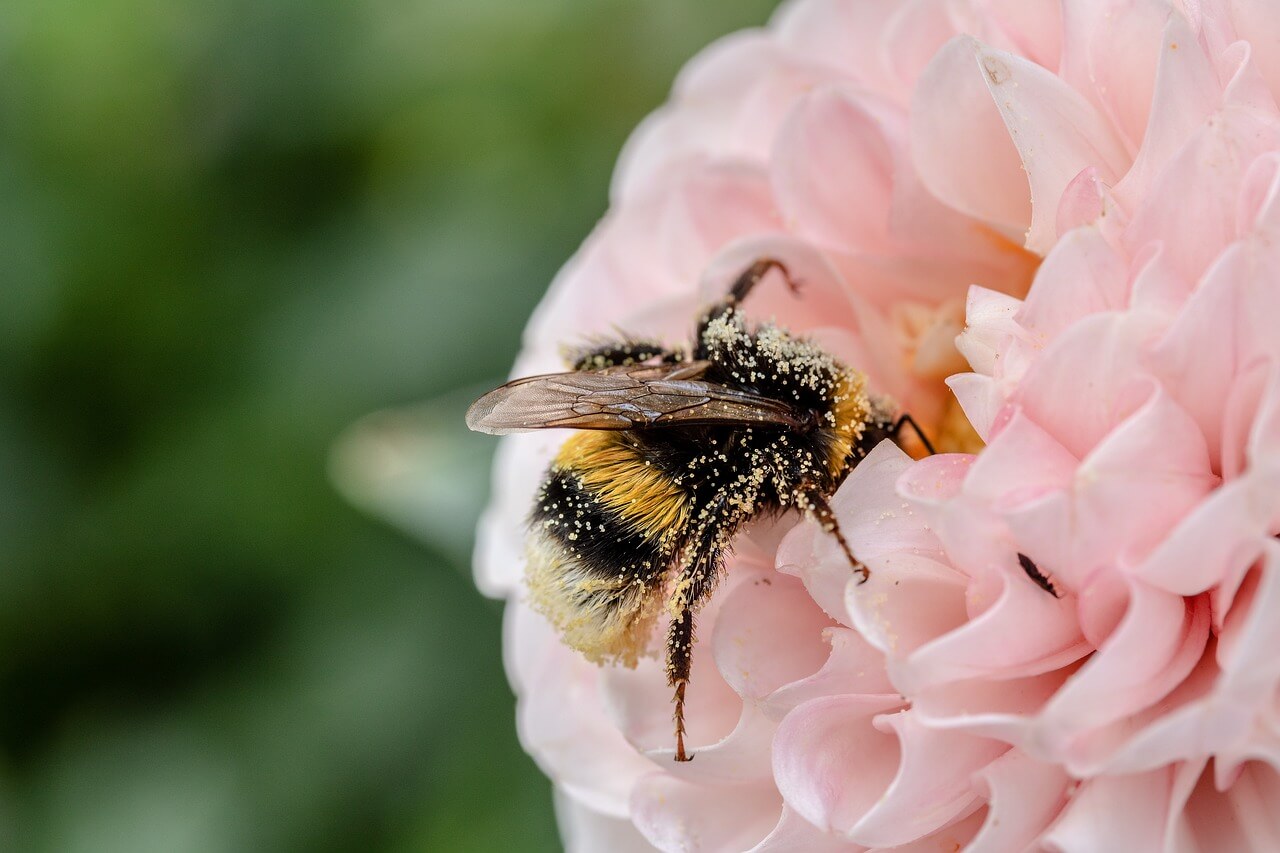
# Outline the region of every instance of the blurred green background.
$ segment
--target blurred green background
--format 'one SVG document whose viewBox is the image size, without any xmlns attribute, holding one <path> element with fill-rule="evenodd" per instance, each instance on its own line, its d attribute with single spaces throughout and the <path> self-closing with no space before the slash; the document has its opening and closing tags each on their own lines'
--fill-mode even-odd
<svg viewBox="0 0 1280 853">
<path fill-rule="evenodd" d="M 468 395 L 506 373 L 524 320 L 548 282 L 604 210 L 610 167 L 627 132 L 663 98 L 679 65 L 716 35 L 766 20 L 770 0 L 251 0 L 6 0 L 0 7 L 0 722 L 0 849 L 73 851 L 532 850 L 557 848 L 548 784 L 518 747 L 500 655 L 500 604 L 482 599 L 470 583 L 469 535 L 486 483 L 490 441 L 457 433 Z"/>
</svg>

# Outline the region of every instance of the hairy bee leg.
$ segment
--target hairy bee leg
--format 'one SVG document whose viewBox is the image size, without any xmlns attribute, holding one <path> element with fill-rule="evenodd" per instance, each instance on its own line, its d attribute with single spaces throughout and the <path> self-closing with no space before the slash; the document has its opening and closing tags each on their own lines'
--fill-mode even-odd
<svg viewBox="0 0 1280 853">
<path fill-rule="evenodd" d="M 677 744 L 675 761 L 685 762 L 692 759 L 685 746 L 685 706 L 687 685 L 690 679 L 695 632 L 695 614 L 714 588 L 722 569 L 724 550 L 740 520 L 726 495 L 719 495 L 701 510 L 699 527 L 686 543 L 682 570 L 673 587 L 668 604 L 672 619 L 668 632 L 666 646 L 666 666 L 668 685 L 674 689 L 673 719 Z"/>
<path fill-rule="evenodd" d="M 763 258 L 756 261 L 739 275 L 722 301 L 712 307 L 699 325 L 697 339 L 701 340 L 702 334 L 710 322 L 720 318 L 738 306 L 771 269 L 776 269 L 781 272 L 791 292 L 799 292 L 798 282 L 794 279 L 785 265 L 776 258 Z"/>
<path fill-rule="evenodd" d="M 902 430 L 905 425 L 910 425 L 929 455 L 935 455 L 937 452 L 925 433 L 911 415 L 907 414 L 902 414 L 893 425 L 890 431 L 890 437 L 896 440 L 898 435 Z"/>
<path fill-rule="evenodd" d="M 686 762 L 694 757 L 686 752 L 685 739 L 686 730 L 684 714 L 686 690 L 688 686 L 692 660 L 693 626 L 693 614 L 691 609 L 685 609 L 672 621 L 667 640 L 667 668 L 669 685 L 674 687 L 674 703 L 673 718 L 676 741 L 676 751 L 675 762 Z"/>
<path fill-rule="evenodd" d="M 819 523 L 825 531 L 833 535 L 849 561 L 854 571 L 862 575 L 859 583 L 865 583 L 870 575 L 870 569 L 854 555 L 850 546 L 842 532 L 834 512 L 822 494 L 815 492 L 804 493 L 802 504 Z"/>
<path fill-rule="evenodd" d="M 569 368 L 576 371 L 597 370 L 610 367 L 647 361 L 654 358 L 659 358 L 664 362 L 673 363 L 680 360 L 680 354 L 653 341 L 624 339 L 600 341 L 581 347 L 565 347 L 562 354 L 565 362 Z"/>
</svg>

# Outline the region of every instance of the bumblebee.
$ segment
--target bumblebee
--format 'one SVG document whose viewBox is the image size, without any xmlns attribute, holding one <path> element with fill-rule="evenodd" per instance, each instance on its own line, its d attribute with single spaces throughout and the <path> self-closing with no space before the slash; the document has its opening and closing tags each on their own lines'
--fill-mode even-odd
<svg viewBox="0 0 1280 853">
<path fill-rule="evenodd" d="M 738 307 L 769 271 L 777 269 L 793 292 L 799 289 L 783 263 L 764 258 L 742 272 L 725 297 L 699 318 L 691 346 L 676 350 L 637 340 L 604 341 L 571 354 L 571 372 L 517 379 L 479 398 L 466 413 L 469 428 L 495 435 L 553 427 L 580 430 L 563 444 L 544 479 L 529 518 L 527 582 L 531 605 L 557 626 L 566 643 L 594 662 L 635 666 L 664 610 L 668 621 L 665 645 L 667 681 L 674 690 L 675 761 L 685 761 L 685 696 L 690 674 L 696 614 L 716 586 L 734 535 L 749 520 L 797 509 L 817 520 L 838 542 L 853 569 L 865 582 L 870 570 L 853 555 L 828 501 L 853 467 L 884 439 L 895 439 L 909 423 L 930 453 L 932 448 L 909 415 L 899 415 L 889 398 L 868 393 L 864 375 L 837 361 L 823 349 L 772 324 L 747 325 Z"/>
</svg>

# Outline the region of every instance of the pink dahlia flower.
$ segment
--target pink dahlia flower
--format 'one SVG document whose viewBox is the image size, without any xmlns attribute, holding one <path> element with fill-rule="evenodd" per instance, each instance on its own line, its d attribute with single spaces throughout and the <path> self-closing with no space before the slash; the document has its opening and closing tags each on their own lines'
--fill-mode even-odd
<svg viewBox="0 0 1280 853">
<path fill-rule="evenodd" d="M 833 499 L 845 536 L 873 574 L 859 585 L 833 539 L 796 516 L 740 534 L 724 582 L 702 614 L 688 705 L 692 763 L 672 762 L 670 695 L 658 656 L 632 669 L 594 666 L 570 649 L 522 599 L 524 517 L 561 434 L 509 436 L 498 453 L 495 500 L 483 520 L 476 569 L 483 591 L 508 598 L 507 667 L 518 695 L 521 740 L 555 782 L 562 830 L 574 850 L 1280 850 L 1280 358 L 1280 7 L 1266 0 L 806 0 L 784 6 L 767 29 L 734 35 L 710 47 L 680 75 L 670 103 L 646 121 L 627 145 L 615 174 L 611 211 L 555 282 L 529 328 L 517 375 L 559 370 L 559 346 L 616 328 L 681 342 L 695 313 L 753 258 L 780 257 L 804 284 L 800 298 L 764 285 L 746 310 L 819 340 L 918 418 L 948 452 L 916 461 L 888 442 L 858 466 Z"/>
</svg>

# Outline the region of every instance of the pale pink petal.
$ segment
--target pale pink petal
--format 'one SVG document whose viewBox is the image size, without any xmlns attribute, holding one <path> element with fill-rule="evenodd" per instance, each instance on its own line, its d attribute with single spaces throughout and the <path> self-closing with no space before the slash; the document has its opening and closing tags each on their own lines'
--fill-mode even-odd
<svg viewBox="0 0 1280 853">
<path fill-rule="evenodd" d="M 806 678 L 784 685 L 769 696 L 763 708 L 772 718 L 781 719 L 789 710 L 810 699 L 838 694 L 887 695 L 896 692 L 886 672 L 883 652 L 867 643 L 857 632 L 846 628 L 832 627 L 823 630 L 823 636 L 830 644 L 830 655 L 819 670 Z"/>
<path fill-rule="evenodd" d="M 843 88 L 827 87 L 816 90 L 798 103 L 783 126 L 774 149 L 772 174 L 779 207 L 792 231 L 821 245 L 854 249 L 874 249 L 888 246 L 888 213 L 893 191 L 894 149 L 900 148 L 906 133 L 905 117 L 896 109 Z M 856 197 L 857 205 L 847 203 Z"/>
<path fill-rule="evenodd" d="M 1102 15 L 1087 35 L 1089 87 L 1131 151 L 1137 151 L 1147 129 L 1162 43 L 1159 37 L 1170 15 L 1170 4 L 1161 0 L 1108 0 L 1102 3 Z"/>
<path fill-rule="evenodd" d="M 978 5 L 994 20 L 1020 52 L 1036 63 L 1048 69 L 1056 69 L 1059 65 L 1062 35 L 1062 14 L 1059 0 L 983 0 Z"/>
<path fill-rule="evenodd" d="M 1240 285 L 1252 264 L 1246 248 L 1237 245 L 1220 258 L 1206 276 L 1204 282 L 1188 299 L 1183 309 L 1152 351 L 1149 364 L 1175 397 L 1196 420 L 1207 440 L 1215 470 L 1221 471 L 1222 419 L 1239 361 L 1237 323 L 1240 318 Z"/>
<path fill-rule="evenodd" d="M 779 43 L 788 50 L 811 61 L 825 64 L 851 77 L 869 91 L 891 91 L 900 85 L 885 63 L 880 37 L 888 20 L 900 7 L 900 0 L 862 0 L 853 4 L 842 0 L 793 0 L 783 4 L 775 14 L 771 24 Z"/>
<path fill-rule="evenodd" d="M 894 733 L 900 742 L 901 756 L 896 775 L 883 794 L 868 811 L 845 829 L 850 839 L 874 847 L 891 847 L 907 843 L 940 829 L 973 809 L 978 798 L 970 777 L 1008 750 L 1008 745 L 995 741 L 954 732 L 931 729 L 921 724 L 909 710 L 877 717 L 872 723 L 878 730 Z"/>
<path fill-rule="evenodd" d="M 1031 222 L 1030 194 L 1019 155 L 986 84 L 980 61 L 981 45 L 970 37 L 958 36 L 942 48 L 922 74 L 912 100 L 911 119 L 911 153 L 922 180 L 932 193 L 951 207 L 1020 235 Z"/>
<path fill-rule="evenodd" d="M 978 807 L 970 814 L 931 834 L 908 843 L 890 848 L 874 848 L 870 853 L 910 853 L 951 853 L 959 850 L 974 837 L 986 818 L 986 809 Z"/>
<path fill-rule="evenodd" d="M 1280 849 L 1280 815 L 1273 805 L 1280 800 L 1280 778 L 1274 769 L 1259 761 L 1246 766 L 1225 793 L 1215 789 L 1212 773 L 1207 772 L 1202 775 L 1186 805 L 1184 819 L 1187 832 L 1201 851 L 1238 850 L 1258 851 Z"/>
<path fill-rule="evenodd" d="M 555 812 L 565 850 L 569 853 L 590 853 L 594 851 L 607 850 L 611 853 L 646 853 L 653 849 L 628 818 L 604 814 L 589 808 L 557 788 L 555 794 Z"/>
<path fill-rule="evenodd" d="M 672 101 L 649 117 L 632 135 L 619 158 L 611 188 L 611 201 L 619 207 L 649 192 L 674 169 L 690 162 L 713 160 L 765 163 L 778 127 L 796 96 L 833 73 L 784 50 L 762 31 L 745 31 L 725 37 L 704 50 L 682 70 L 673 88 Z"/>
<path fill-rule="evenodd" d="M 1130 285 L 1130 305 L 1134 312 L 1147 315 L 1153 324 L 1167 324 L 1177 315 L 1194 289 L 1195 282 L 1184 277 L 1174 265 L 1174 257 L 1160 240 L 1146 245 L 1135 254 L 1131 263 L 1133 273 Z"/>
<path fill-rule="evenodd" d="M 901 698 L 894 696 L 834 696 L 815 699 L 796 708 L 779 726 L 773 745 L 774 778 L 787 806 L 822 831 L 846 832 L 880 798 L 896 774 L 900 752 L 899 739 L 872 726 L 874 716 L 901 706 Z"/>
<path fill-rule="evenodd" d="M 1129 156 L 1109 126 L 1086 99 L 1046 69 L 1012 54 L 978 46 L 974 52 L 984 73 L 985 81 L 1017 148 L 1029 180 L 1032 215 L 1025 246 L 1035 253 L 1046 254 L 1058 237 L 1056 230 L 1059 202 L 1068 184 L 1086 167 L 1095 167 L 1101 180 L 1112 184 L 1129 167 Z"/>
<path fill-rule="evenodd" d="M 1011 506 L 1040 497 L 1046 493 L 1071 487 L 1080 461 L 1019 409 L 1015 407 L 1005 426 L 975 460 L 965 481 L 965 493 L 985 499 L 997 510 L 1002 504 Z"/>
<path fill-rule="evenodd" d="M 1003 680 L 977 679 L 922 688 L 912 699 L 914 712 L 931 727 L 960 731 L 1013 744 L 1025 753 L 1031 754 L 1034 746 L 1034 715 L 1041 711 L 1072 674 L 1079 669 L 1079 664 L 1071 664 L 1059 670 L 1041 675 Z"/>
<path fill-rule="evenodd" d="M 1147 95 L 1152 98 L 1150 122 L 1146 122 L 1146 104 L 1141 107 L 1141 124 L 1131 125 L 1120 122 L 1128 132 L 1145 127 L 1140 154 L 1129 171 L 1115 187 L 1115 196 L 1129 210 L 1136 209 L 1168 164 L 1221 101 L 1222 90 L 1211 62 L 1183 17 L 1150 0 L 1138 0 L 1139 16 L 1120 15 L 1116 27 L 1103 28 L 1108 37 L 1116 39 L 1117 53 L 1122 56 L 1141 55 L 1145 61 L 1152 47 L 1158 63 L 1153 95 L 1149 89 Z M 1154 18 L 1168 21 L 1161 40 L 1126 37 L 1125 27 L 1140 27 L 1151 33 Z M 1104 66 L 1112 73 L 1118 68 L 1114 62 Z M 1127 112 L 1131 114 L 1138 111 L 1131 107 Z M 1122 79 L 1113 81 L 1124 86 Z"/>
<path fill-rule="evenodd" d="M 1280 610 L 1280 544 L 1272 537 L 1266 537 L 1264 563 L 1257 571 L 1258 583 L 1250 589 L 1251 595 L 1239 594 L 1219 635 L 1219 658 L 1222 668 L 1229 673 L 1229 687 L 1235 701 L 1261 706 L 1270 699 L 1280 678 L 1280 657 L 1273 652 L 1280 647 L 1280 621 L 1274 617 Z"/>
<path fill-rule="evenodd" d="M 908 553 L 897 553 L 867 560 L 873 572 L 865 583 L 850 581 L 847 586 L 846 606 L 853 624 L 866 640 L 892 659 L 905 657 L 917 648 L 964 623 L 968 616 L 966 605 L 966 578 L 947 565 Z"/>
<path fill-rule="evenodd" d="M 1059 599 L 1047 594 L 1024 575 L 1011 551 L 1005 561 L 1006 574 L 1002 577 L 1003 589 L 997 600 L 966 624 L 916 649 L 894 668 L 894 682 L 906 695 L 913 695 L 926 688 L 950 682 L 981 678 L 1010 679 L 1055 671 L 1089 654 L 1093 649 L 1085 642 L 1076 619 L 1074 603 L 1068 598 Z M 1021 637 L 1020 642 L 1010 643 L 1008 637 Z"/>
<path fill-rule="evenodd" d="M 961 31 L 952 15 L 954 6 L 935 0 L 901 0 L 895 13 L 885 24 L 879 49 L 883 55 L 885 64 L 891 68 L 902 92 L 909 93 L 927 65 L 945 43 Z"/>
<path fill-rule="evenodd" d="M 1164 699 L 1143 711 L 1096 731 L 1084 739 L 1085 750 L 1094 756 L 1093 761 L 1076 761 L 1075 769 L 1084 775 L 1144 773 L 1177 762 L 1232 751 L 1253 726 L 1252 711 L 1246 704 L 1224 701 L 1216 686 L 1221 679 L 1221 671 L 1213 660 L 1214 644 L 1211 637 L 1204 653 L 1189 675 Z"/>
<path fill-rule="evenodd" d="M 1073 229 L 1094 223 L 1107 212 L 1110 195 L 1106 187 L 1099 178 L 1097 167 L 1090 166 L 1082 169 L 1064 188 L 1058 207 L 1056 223 L 1056 233 L 1066 236 Z"/>
<path fill-rule="evenodd" d="M 1264 155 L 1255 160 L 1246 174 L 1239 193 L 1237 220 L 1241 237 L 1255 231 L 1274 236 L 1280 229 L 1280 154 L 1273 153 Z"/>
<path fill-rule="evenodd" d="M 952 568 L 978 583 L 969 585 L 966 598 L 970 616 L 994 596 L 997 584 L 992 583 L 992 572 L 1002 553 L 1001 544 L 1003 524 L 1000 518 L 974 502 L 954 500 L 976 457 L 958 454 L 936 454 L 919 462 L 899 479 L 898 491 L 922 518 L 925 527 L 933 532 L 942 543 Z"/>
<path fill-rule="evenodd" d="M 1074 764 L 1095 762 L 1098 757 L 1087 753 L 1087 744 L 1078 748 L 1072 742 L 1089 732 L 1143 709 L 1162 699 L 1190 673 L 1204 648 L 1209 629 L 1208 603 L 1201 598 L 1187 604 L 1182 598 L 1132 582 L 1128 609 L 1122 621 L 1086 665 L 1065 684 L 1036 720 L 1040 753 L 1063 763 L 1070 769 Z"/>
<path fill-rule="evenodd" d="M 517 711 L 517 725 L 521 743 L 538 761 L 542 768 L 565 792 L 589 809 L 613 816 L 624 816 L 631 786 L 640 775 L 652 769 L 652 765 L 625 740 L 605 710 L 598 677 L 598 668 L 561 643 L 541 618 L 529 612 L 528 618 L 543 624 L 537 633 L 552 636 L 553 644 L 546 647 L 533 666 L 522 673 L 521 681 L 534 687 L 521 695 Z"/>
<path fill-rule="evenodd" d="M 696 851 L 746 850 L 762 840 L 777 823 L 781 808 L 781 798 L 770 783 L 721 786 L 696 785 L 662 773 L 653 773 L 639 780 L 632 795 L 631 812 L 636 827 L 648 841 L 660 850 L 681 853 Z"/>
<path fill-rule="evenodd" d="M 1081 533 L 1094 530 L 1095 554 L 1113 557 L 1126 566 L 1138 564 L 1219 482 L 1212 472 L 1203 435 L 1190 417 L 1161 390 L 1101 442 L 1075 472 L 1074 524 Z M 1140 514 L 1125 511 L 1133 506 L 1144 507 Z"/>
<path fill-rule="evenodd" d="M 947 378 L 946 384 L 951 389 L 965 416 L 983 442 L 991 440 L 993 424 L 1005 401 L 1004 397 L 995 381 L 989 377 L 974 373 L 958 373 Z"/>
<path fill-rule="evenodd" d="M 1216 64 L 1219 78 L 1227 81 L 1223 93 L 1223 104 L 1241 107 L 1273 115 L 1277 112 L 1277 102 L 1266 80 L 1254 59 L 1255 55 L 1266 51 L 1257 51 L 1249 41 L 1238 41 L 1224 46 L 1218 55 Z"/>
<path fill-rule="evenodd" d="M 1132 252 L 1153 241 L 1163 240 L 1175 271 L 1186 280 L 1195 281 L 1237 232 L 1237 187 L 1252 162 L 1262 154 L 1280 147 L 1280 122 L 1245 109 L 1227 108 L 1215 114 L 1170 160 L 1135 213 L 1125 235 L 1126 244 Z M 1197 215 L 1189 218 L 1180 212 L 1186 198 L 1196 198 Z"/>
<path fill-rule="evenodd" d="M 896 483 L 897 491 L 917 506 L 934 509 L 958 495 L 977 457 L 969 454 L 937 453 L 917 461 L 915 465 L 903 470 Z"/>
<path fill-rule="evenodd" d="M 1128 274 L 1127 263 L 1097 228 L 1085 227 L 1066 234 L 1045 259 L 1036 277 L 1035 284 L 1015 317 L 1016 322 L 1030 334 L 1033 345 L 1042 348 L 1077 321 L 1088 315 L 1124 308 L 1128 295 Z"/>
<path fill-rule="evenodd" d="M 1152 382 L 1139 369 L 1140 348 L 1153 334 L 1142 317 L 1107 313 L 1085 317 L 1056 338 L 1026 373 L 1016 400 L 1021 403 L 1027 415 L 1047 430 L 1071 453 L 1082 458 L 1117 424 L 1126 418 L 1150 397 Z"/>
<path fill-rule="evenodd" d="M 956 339 L 956 347 L 976 372 L 990 376 L 994 374 L 997 359 L 1007 348 L 1011 339 L 1022 335 L 1022 329 L 1014 320 L 1022 304 L 1021 300 L 975 285 L 969 289 L 966 310 L 966 324 L 964 330 Z"/>
<path fill-rule="evenodd" d="M 966 853 L 1001 853 L 1005 851 L 1026 849 L 1051 823 L 1065 804 L 1069 778 L 1059 766 L 1038 761 L 1012 749 L 975 774 L 975 784 L 978 790 L 989 802 L 988 813 L 980 831 L 965 849 Z"/>
<path fill-rule="evenodd" d="M 1270 465 L 1250 471 L 1248 475 L 1225 485 L 1210 495 L 1172 531 L 1133 573 L 1147 582 L 1181 595 L 1195 595 L 1229 579 L 1240 577 L 1258 555 L 1264 538 L 1280 525 L 1280 508 L 1274 498 L 1280 491 L 1280 466 Z"/>
<path fill-rule="evenodd" d="M 846 840 L 841 836 L 820 830 L 784 805 L 778 823 L 768 836 L 752 849 L 748 853 L 862 853 L 868 848 Z"/>
<path fill-rule="evenodd" d="M 830 650 L 823 636 L 824 630 L 833 624 L 809 596 L 800 582 L 794 578 L 774 573 L 740 585 L 724 597 L 721 614 L 715 624 L 711 641 L 712 652 L 718 668 L 726 683 L 747 701 L 758 702 L 785 685 L 812 676 L 822 668 Z"/>
<path fill-rule="evenodd" d="M 1060 853 L 1125 853 L 1131 851 L 1159 849 L 1168 813 L 1173 772 L 1170 768 L 1132 776 L 1104 776 L 1082 783 L 1070 800 L 1060 819 L 1043 838 L 1041 843 L 1046 849 Z"/>
<path fill-rule="evenodd" d="M 1097 104 L 1103 103 L 1094 86 L 1094 72 L 1090 51 L 1097 31 L 1106 25 L 1106 14 L 1110 11 L 1113 0 L 1069 0 L 1061 3 L 1062 27 L 1062 42 L 1058 74 L 1063 80 Z"/>
<path fill-rule="evenodd" d="M 1255 60 L 1274 97 L 1280 98 L 1280 50 L 1275 49 L 1280 42 L 1280 17 L 1276 13 L 1274 4 L 1268 0 L 1229 0 L 1230 16 L 1240 37 L 1248 38 L 1259 47 Z"/>
</svg>

